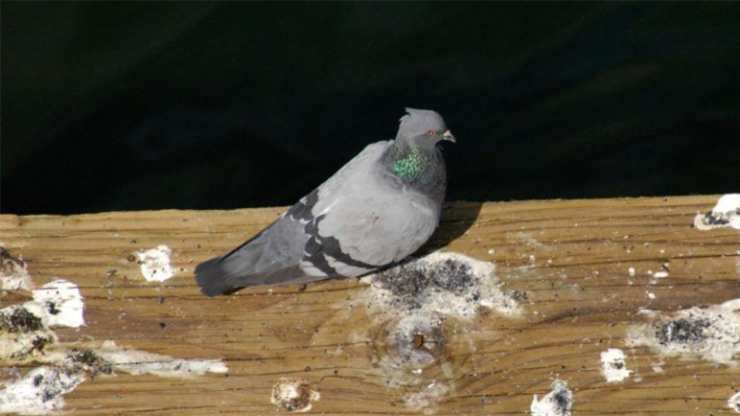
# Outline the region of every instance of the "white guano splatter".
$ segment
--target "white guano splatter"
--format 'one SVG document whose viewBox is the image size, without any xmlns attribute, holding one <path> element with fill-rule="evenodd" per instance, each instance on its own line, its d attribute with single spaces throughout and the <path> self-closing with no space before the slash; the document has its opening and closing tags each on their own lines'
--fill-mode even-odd
<svg viewBox="0 0 740 416">
<path fill-rule="evenodd" d="M 16 413 L 24 415 L 46 414 L 63 410 L 65 404 L 63 396 L 71 392 L 91 375 L 105 376 L 119 371 L 135 375 L 149 374 L 161 377 L 189 378 L 209 373 L 222 374 L 228 371 L 227 367 L 221 360 L 209 359 L 179 359 L 164 355 L 120 347 L 112 341 L 99 342 L 77 342 L 70 344 L 62 342 L 50 328 L 63 326 L 76 328 L 85 325 L 84 314 L 84 300 L 78 287 L 72 282 L 62 279 L 56 279 L 33 291 L 33 300 L 0 309 L 0 359 L 8 366 L 18 365 L 25 366 L 32 362 L 39 366 L 29 370 L 25 375 L 14 380 L 0 381 L 0 413 Z M 80 354 L 94 358 L 95 364 L 80 360 Z"/>
<path fill-rule="evenodd" d="M 659 312 L 644 309 L 639 312 L 651 319 L 651 323 L 632 326 L 628 331 L 626 343 L 629 347 L 646 346 L 664 356 L 678 356 L 684 359 L 701 359 L 732 367 L 738 366 L 735 358 L 740 352 L 740 307 L 740 299 L 735 299 L 720 304 L 704 308 L 694 307 L 664 314 Z"/>
<path fill-rule="evenodd" d="M 83 298 L 76 284 L 63 279 L 58 279 L 44 285 L 40 288 L 33 291 L 33 301 L 42 306 L 45 313 L 46 322 L 48 326 L 63 326 L 76 328 L 85 325 L 84 314 L 84 305 Z"/>
<path fill-rule="evenodd" d="M 620 382 L 628 378 L 632 372 L 631 370 L 627 369 L 625 354 L 621 349 L 611 348 L 600 354 L 602 363 L 601 372 L 607 382 L 611 383 Z"/>
<path fill-rule="evenodd" d="M 149 374 L 164 377 L 186 378 L 204 375 L 208 373 L 222 374 L 228 371 L 226 365 L 220 360 L 177 359 L 169 356 L 119 347 L 114 341 L 105 341 L 100 348 L 94 350 L 98 355 L 111 364 L 113 369 L 135 375 Z"/>
<path fill-rule="evenodd" d="M 85 380 L 84 374 L 70 371 L 63 368 L 51 366 L 43 366 L 31 370 L 24 377 L 6 384 L 0 392 L 0 413 L 16 413 L 26 415 L 34 415 L 45 414 L 62 410 L 65 404 L 62 396 L 72 391 Z"/>
<path fill-rule="evenodd" d="M 737 392 L 732 396 L 728 399 L 727 406 L 731 409 L 736 413 L 740 413 L 740 392 Z"/>
<path fill-rule="evenodd" d="M 161 282 L 169 279 L 174 276 L 174 271 L 170 263 L 171 249 L 165 245 L 160 245 L 155 248 L 138 251 L 134 253 L 137 257 L 143 277 L 148 281 L 156 281 Z"/>
<path fill-rule="evenodd" d="M 27 269 L 26 263 L 20 258 L 13 257 L 5 248 L 0 246 L 0 289 L 7 291 L 24 290 L 29 291 L 33 289 L 33 283 Z"/>
<path fill-rule="evenodd" d="M 537 394 L 534 395 L 530 410 L 533 416 L 570 416 L 573 400 L 572 392 L 568 388 L 566 382 L 556 379 L 552 384 L 552 390 L 541 399 L 539 399 Z"/>
<path fill-rule="evenodd" d="M 75 284 L 63 279 L 57 279 L 32 292 L 33 300 L 0 309 L 0 317 L 7 322 L 13 322 L 7 317 L 24 317 L 20 322 L 24 322 L 25 326 L 19 327 L 7 332 L 0 331 L 0 360 L 20 359 L 36 352 L 40 343 L 57 343 L 57 336 L 48 328 L 61 326 L 76 328 L 85 324 L 84 315 L 84 302 L 79 290 Z"/>
<path fill-rule="evenodd" d="M 271 403 L 283 410 L 291 412 L 301 413 L 310 411 L 312 408 L 312 402 L 320 400 L 320 393 L 312 389 L 309 383 L 302 379 L 281 377 L 273 387 L 271 395 Z"/>
<path fill-rule="evenodd" d="M 740 194 L 726 194 L 720 197 L 714 208 L 709 212 L 704 214 L 698 213 L 694 219 L 694 226 L 700 230 L 709 230 L 719 228 L 728 228 L 740 229 Z"/>
<path fill-rule="evenodd" d="M 357 301 L 367 304 L 372 313 L 387 312 L 422 315 L 427 316 L 440 315 L 451 316 L 464 320 L 469 320 L 475 317 L 481 308 L 492 310 L 503 316 L 512 317 L 521 316 L 522 310 L 517 301 L 501 290 L 499 280 L 494 274 L 495 266 L 492 262 L 480 261 L 461 254 L 449 252 L 434 252 L 424 257 L 409 262 L 426 274 L 430 270 L 440 267 L 447 262 L 454 262 L 465 265 L 470 268 L 471 285 L 461 293 L 457 293 L 430 288 L 419 294 L 419 308 L 411 310 L 400 309 L 392 302 L 397 297 L 389 290 L 375 282 L 375 275 L 369 275 L 361 280 L 370 285 L 370 291 Z M 477 295 L 472 300 L 471 296 L 475 291 Z"/>
</svg>

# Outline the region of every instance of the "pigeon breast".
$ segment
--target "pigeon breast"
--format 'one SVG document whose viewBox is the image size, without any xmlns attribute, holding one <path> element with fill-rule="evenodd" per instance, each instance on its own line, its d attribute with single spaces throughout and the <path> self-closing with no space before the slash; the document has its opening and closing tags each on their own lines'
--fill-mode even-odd
<svg viewBox="0 0 740 416">
<path fill-rule="evenodd" d="M 327 275 L 356 276 L 401 260 L 416 251 L 431 235 L 438 224 L 441 201 L 435 201 L 409 187 L 382 167 L 379 161 L 392 142 L 385 141 L 372 144 L 315 191 L 301 201 L 310 205 L 310 215 L 304 219 L 310 221 L 305 230 L 309 237 L 301 267 L 307 274 L 323 273 Z"/>
</svg>

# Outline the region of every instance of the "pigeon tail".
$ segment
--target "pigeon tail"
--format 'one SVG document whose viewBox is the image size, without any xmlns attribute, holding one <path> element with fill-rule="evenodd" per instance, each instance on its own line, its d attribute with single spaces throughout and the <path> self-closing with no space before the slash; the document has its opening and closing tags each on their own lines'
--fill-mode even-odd
<svg viewBox="0 0 740 416">
<path fill-rule="evenodd" d="M 196 280 L 201 289 L 202 293 L 210 297 L 219 295 L 232 293 L 242 287 L 233 287 L 229 282 L 227 278 L 228 272 L 223 268 L 221 263 L 222 257 L 216 257 L 198 265 L 195 270 Z"/>
</svg>

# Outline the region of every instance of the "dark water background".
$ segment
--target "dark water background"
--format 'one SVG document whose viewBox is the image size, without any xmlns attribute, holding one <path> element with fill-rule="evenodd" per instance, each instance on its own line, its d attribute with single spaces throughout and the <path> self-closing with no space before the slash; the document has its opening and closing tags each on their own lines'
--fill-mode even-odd
<svg viewBox="0 0 740 416">
<path fill-rule="evenodd" d="M 716 193 L 740 190 L 740 3 L 274 3 L 20 3 L 2 2 L 2 173 L 0 209 L 7 213 L 67 213 L 160 208 L 226 208 L 289 204 L 316 186 L 370 142 L 393 137 L 404 106 L 438 109 L 459 140 L 446 148 L 450 181 L 448 200 L 493 200 Z"/>
</svg>

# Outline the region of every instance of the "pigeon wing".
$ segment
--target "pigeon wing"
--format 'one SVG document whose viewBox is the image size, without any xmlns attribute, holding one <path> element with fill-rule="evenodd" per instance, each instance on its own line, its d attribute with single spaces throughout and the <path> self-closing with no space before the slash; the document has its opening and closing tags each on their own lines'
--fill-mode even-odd
<svg viewBox="0 0 740 416">
<path fill-rule="evenodd" d="M 369 145 L 323 184 L 300 200 L 270 226 L 226 255 L 209 260 L 196 266 L 196 279 L 204 294 L 211 296 L 232 292 L 241 288 L 261 284 L 300 283 L 347 275 L 338 273 L 335 269 L 323 267 L 324 251 L 333 252 L 331 242 L 317 238 L 318 225 L 328 212 L 327 208 L 336 204 L 341 196 L 341 192 L 358 179 L 365 176 L 364 172 L 370 171 L 391 142 L 382 141 Z"/>
<path fill-rule="evenodd" d="M 439 220 L 439 212 L 427 197 L 409 192 L 403 193 L 398 191 L 363 189 L 359 187 L 353 190 L 346 190 L 328 209 L 320 210 L 308 231 L 310 236 L 306 246 L 307 255 L 301 264 L 302 270 L 311 271 L 316 269 L 328 275 L 345 276 L 359 276 L 400 261 L 414 252 L 426 242 L 437 227 Z M 371 188 L 375 185 L 367 185 Z"/>
</svg>

